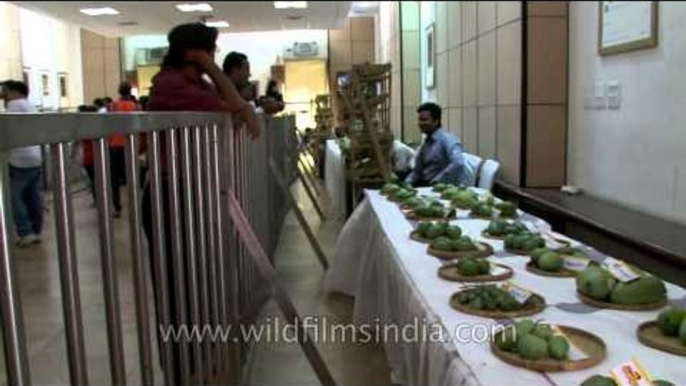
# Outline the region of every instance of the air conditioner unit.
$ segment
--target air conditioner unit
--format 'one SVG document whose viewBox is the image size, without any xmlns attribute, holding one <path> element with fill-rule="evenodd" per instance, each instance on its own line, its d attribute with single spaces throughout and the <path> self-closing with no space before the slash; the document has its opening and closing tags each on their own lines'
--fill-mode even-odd
<svg viewBox="0 0 686 386">
<path fill-rule="evenodd" d="M 139 66 L 153 65 L 157 65 L 161 64 L 167 52 L 168 48 L 166 47 L 159 47 L 155 48 L 140 48 L 136 50 L 135 57 L 135 64 Z"/>
<path fill-rule="evenodd" d="M 294 57 L 311 57 L 318 56 L 319 52 L 318 42 L 294 42 L 292 51 Z"/>
</svg>

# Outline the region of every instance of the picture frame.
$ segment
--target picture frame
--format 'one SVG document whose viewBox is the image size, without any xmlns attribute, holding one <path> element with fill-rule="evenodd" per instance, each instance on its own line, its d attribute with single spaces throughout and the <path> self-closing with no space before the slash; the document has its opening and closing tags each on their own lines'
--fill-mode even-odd
<svg viewBox="0 0 686 386">
<path fill-rule="evenodd" d="M 613 55 L 643 49 L 652 48 L 658 46 L 658 1 L 600 1 L 599 6 L 598 53 L 602 56 Z"/>
<path fill-rule="evenodd" d="M 433 89 L 435 86 L 435 69 L 436 59 L 435 24 L 431 23 L 425 30 L 424 41 L 426 45 L 426 70 L 424 74 L 425 76 L 424 80 L 426 89 Z"/>
</svg>

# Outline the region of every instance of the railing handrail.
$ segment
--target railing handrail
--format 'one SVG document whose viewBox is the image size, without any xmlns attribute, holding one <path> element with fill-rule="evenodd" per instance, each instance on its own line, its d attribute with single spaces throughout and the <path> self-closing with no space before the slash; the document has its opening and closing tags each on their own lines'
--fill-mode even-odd
<svg viewBox="0 0 686 386">
<path fill-rule="evenodd" d="M 76 141 L 84 139 L 101 138 L 114 134 L 134 134 L 161 130 L 173 127 L 199 126 L 211 123 L 222 123 L 232 115 L 228 113 L 196 112 L 124 112 L 102 113 L 6 113 L 0 114 L 0 151 L 7 151 L 19 147 Z"/>
</svg>

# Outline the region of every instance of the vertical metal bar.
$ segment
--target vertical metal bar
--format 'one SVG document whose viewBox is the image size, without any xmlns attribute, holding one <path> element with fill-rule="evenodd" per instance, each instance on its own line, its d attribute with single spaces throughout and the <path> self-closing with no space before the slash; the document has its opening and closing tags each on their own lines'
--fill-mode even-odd
<svg viewBox="0 0 686 386">
<path fill-rule="evenodd" d="M 4 337 L 4 349 L 7 378 L 7 383 L 11 385 L 31 385 L 30 374 L 27 356 L 26 343 L 23 325 L 23 316 L 16 269 L 11 251 L 12 215 L 10 192 L 10 179 L 7 153 L 1 152 L 0 157 L 0 295 L 2 322 L 2 333 Z"/>
<path fill-rule="evenodd" d="M 171 321 L 169 290 L 170 286 L 168 274 L 169 270 L 167 264 L 172 263 L 167 261 L 166 240 L 164 221 L 164 208 L 162 172 L 161 168 L 162 158 L 160 154 L 160 132 L 151 132 L 148 137 L 149 149 L 148 153 L 150 169 L 150 184 L 152 212 L 153 240 L 153 273 L 157 289 L 156 305 L 161 325 L 157 326 L 158 334 L 158 339 L 161 339 L 161 329 L 170 327 Z M 172 343 L 165 340 L 161 346 L 164 369 L 164 384 L 169 385 L 179 385 L 179 380 L 175 378 L 174 373 L 176 366 Z"/>
<path fill-rule="evenodd" d="M 206 321 L 214 329 L 220 325 L 219 318 L 217 281 L 217 265 L 216 256 L 214 251 L 213 230 L 212 222 L 213 218 L 211 198 L 211 175 L 209 155 L 207 147 L 209 130 L 207 126 L 193 128 L 193 164 L 195 169 L 196 218 L 198 226 L 198 256 L 200 260 L 205 262 L 205 270 L 203 274 L 204 284 L 203 303 Z M 208 361 L 206 368 L 208 379 L 214 382 L 215 366 L 219 363 L 217 357 L 219 352 L 220 342 L 208 342 L 205 348 Z"/>
<path fill-rule="evenodd" d="M 197 328 L 202 333 L 206 319 L 201 314 L 201 300 L 199 300 L 199 292 L 203 293 L 204 284 L 202 279 L 198 280 L 199 275 L 205 270 L 202 259 L 196 260 L 196 224 L 194 220 L 195 201 L 193 195 L 194 188 L 193 171 L 191 167 L 192 158 L 191 153 L 190 130 L 187 126 L 180 130 L 181 141 L 181 167 L 183 195 L 182 193 L 183 218 L 185 225 L 183 229 L 185 245 L 185 255 L 181 256 L 182 262 L 181 269 L 187 272 L 187 288 L 190 323 L 189 328 Z M 202 384 L 205 380 L 202 364 L 204 359 L 201 346 L 206 344 L 194 340 L 190 343 L 195 373 L 191 374 L 192 382 Z M 185 260 L 185 268 L 183 265 Z"/>
<path fill-rule="evenodd" d="M 81 308 L 79 280 L 74 236 L 75 234 L 71 201 L 69 195 L 69 182 L 67 170 L 67 155 L 65 143 L 51 144 L 51 152 L 53 169 L 54 204 L 58 253 L 65 325 L 71 385 L 88 385 L 88 380 Z"/>
<path fill-rule="evenodd" d="M 221 175 L 226 177 L 220 180 L 222 191 L 222 208 L 223 224 L 228 228 L 230 237 L 227 239 L 226 256 L 227 262 L 227 312 L 230 325 L 237 327 L 240 322 L 240 263 L 238 251 L 239 238 L 235 225 L 230 221 L 228 199 L 236 190 L 236 157 L 237 153 L 236 146 L 236 135 L 232 123 L 228 121 L 229 126 L 222 131 L 223 147 L 221 153 L 225 155 L 224 170 Z M 229 358 L 228 357 L 229 372 L 227 380 L 229 384 L 238 384 L 242 378 L 241 354 L 242 346 L 242 341 L 234 342 L 230 341 Z M 219 148 L 215 157 L 219 158 Z"/>
<path fill-rule="evenodd" d="M 111 380 L 114 385 L 126 385 L 126 375 L 119 299 L 117 269 L 115 261 L 113 241 L 112 216 L 110 176 L 109 149 L 106 137 L 93 140 L 94 146 L 94 159 L 96 192 L 98 212 L 99 230 L 101 253 L 101 263 L 106 312 L 108 345 L 110 364 Z"/>
<path fill-rule="evenodd" d="M 214 124 L 197 129 L 199 138 L 195 138 L 195 155 L 200 158 L 198 164 L 201 164 L 201 175 L 198 175 L 199 180 L 203 182 L 202 194 L 206 204 L 205 229 L 206 234 L 204 239 L 206 242 L 207 260 L 214 266 L 214 274 L 216 278 L 215 282 L 210 284 L 210 292 L 212 299 L 211 306 L 212 324 L 213 328 L 223 327 L 221 307 L 221 290 L 219 286 L 222 273 L 219 269 L 219 260 L 217 256 L 215 224 L 216 224 L 217 210 L 214 199 L 214 188 L 212 159 L 210 151 L 211 131 Z M 213 368 L 212 371 L 212 383 L 216 383 L 220 379 L 221 369 L 223 366 L 222 358 L 223 342 L 217 341 L 212 343 L 213 350 L 212 355 Z"/>
<path fill-rule="evenodd" d="M 147 285 L 145 269 L 145 263 L 143 258 L 141 228 L 142 219 L 141 214 L 141 204 L 139 196 L 140 187 L 139 179 L 138 144 L 136 133 L 127 136 L 126 149 L 126 174 L 128 191 L 129 225 L 131 254 L 133 263 L 133 276 L 138 337 L 139 359 L 141 384 L 149 386 L 153 384 L 154 380 L 152 361 L 152 351 L 150 327 Z"/>
<path fill-rule="evenodd" d="M 166 142 L 168 181 L 169 211 L 170 217 L 170 241 L 172 252 L 174 279 L 175 305 L 177 317 L 177 326 L 188 328 L 187 321 L 186 279 L 184 274 L 186 269 L 182 246 L 183 234 L 181 216 L 179 190 L 179 178 L 177 129 L 172 129 L 166 132 Z M 186 385 L 192 383 L 190 377 L 192 371 L 188 349 L 189 341 L 184 341 L 183 336 L 178 343 L 180 363 L 178 364 L 181 377 L 181 384 Z M 193 336 L 188 336 L 189 340 Z"/>
</svg>

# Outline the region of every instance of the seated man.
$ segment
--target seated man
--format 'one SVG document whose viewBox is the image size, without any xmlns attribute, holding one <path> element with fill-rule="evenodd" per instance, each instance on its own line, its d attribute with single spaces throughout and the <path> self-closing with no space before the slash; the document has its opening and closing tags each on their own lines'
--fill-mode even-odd
<svg viewBox="0 0 686 386">
<path fill-rule="evenodd" d="M 434 103 L 429 102 L 421 105 L 418 109 L 418 125 L 425 137 L 424 141 L 419 150 L 415 159 L 415 165 L 412 171 L 405 181 L 415 186 L 429 186 L 440 182 L 468 186 L 473 184 L 474 176 L 474 170 L 466 161 L 462 151 L 462 145 L 456 137 L 441 127 L 441 118 L 442 112 L 441 107 Z"/>
</svg>

